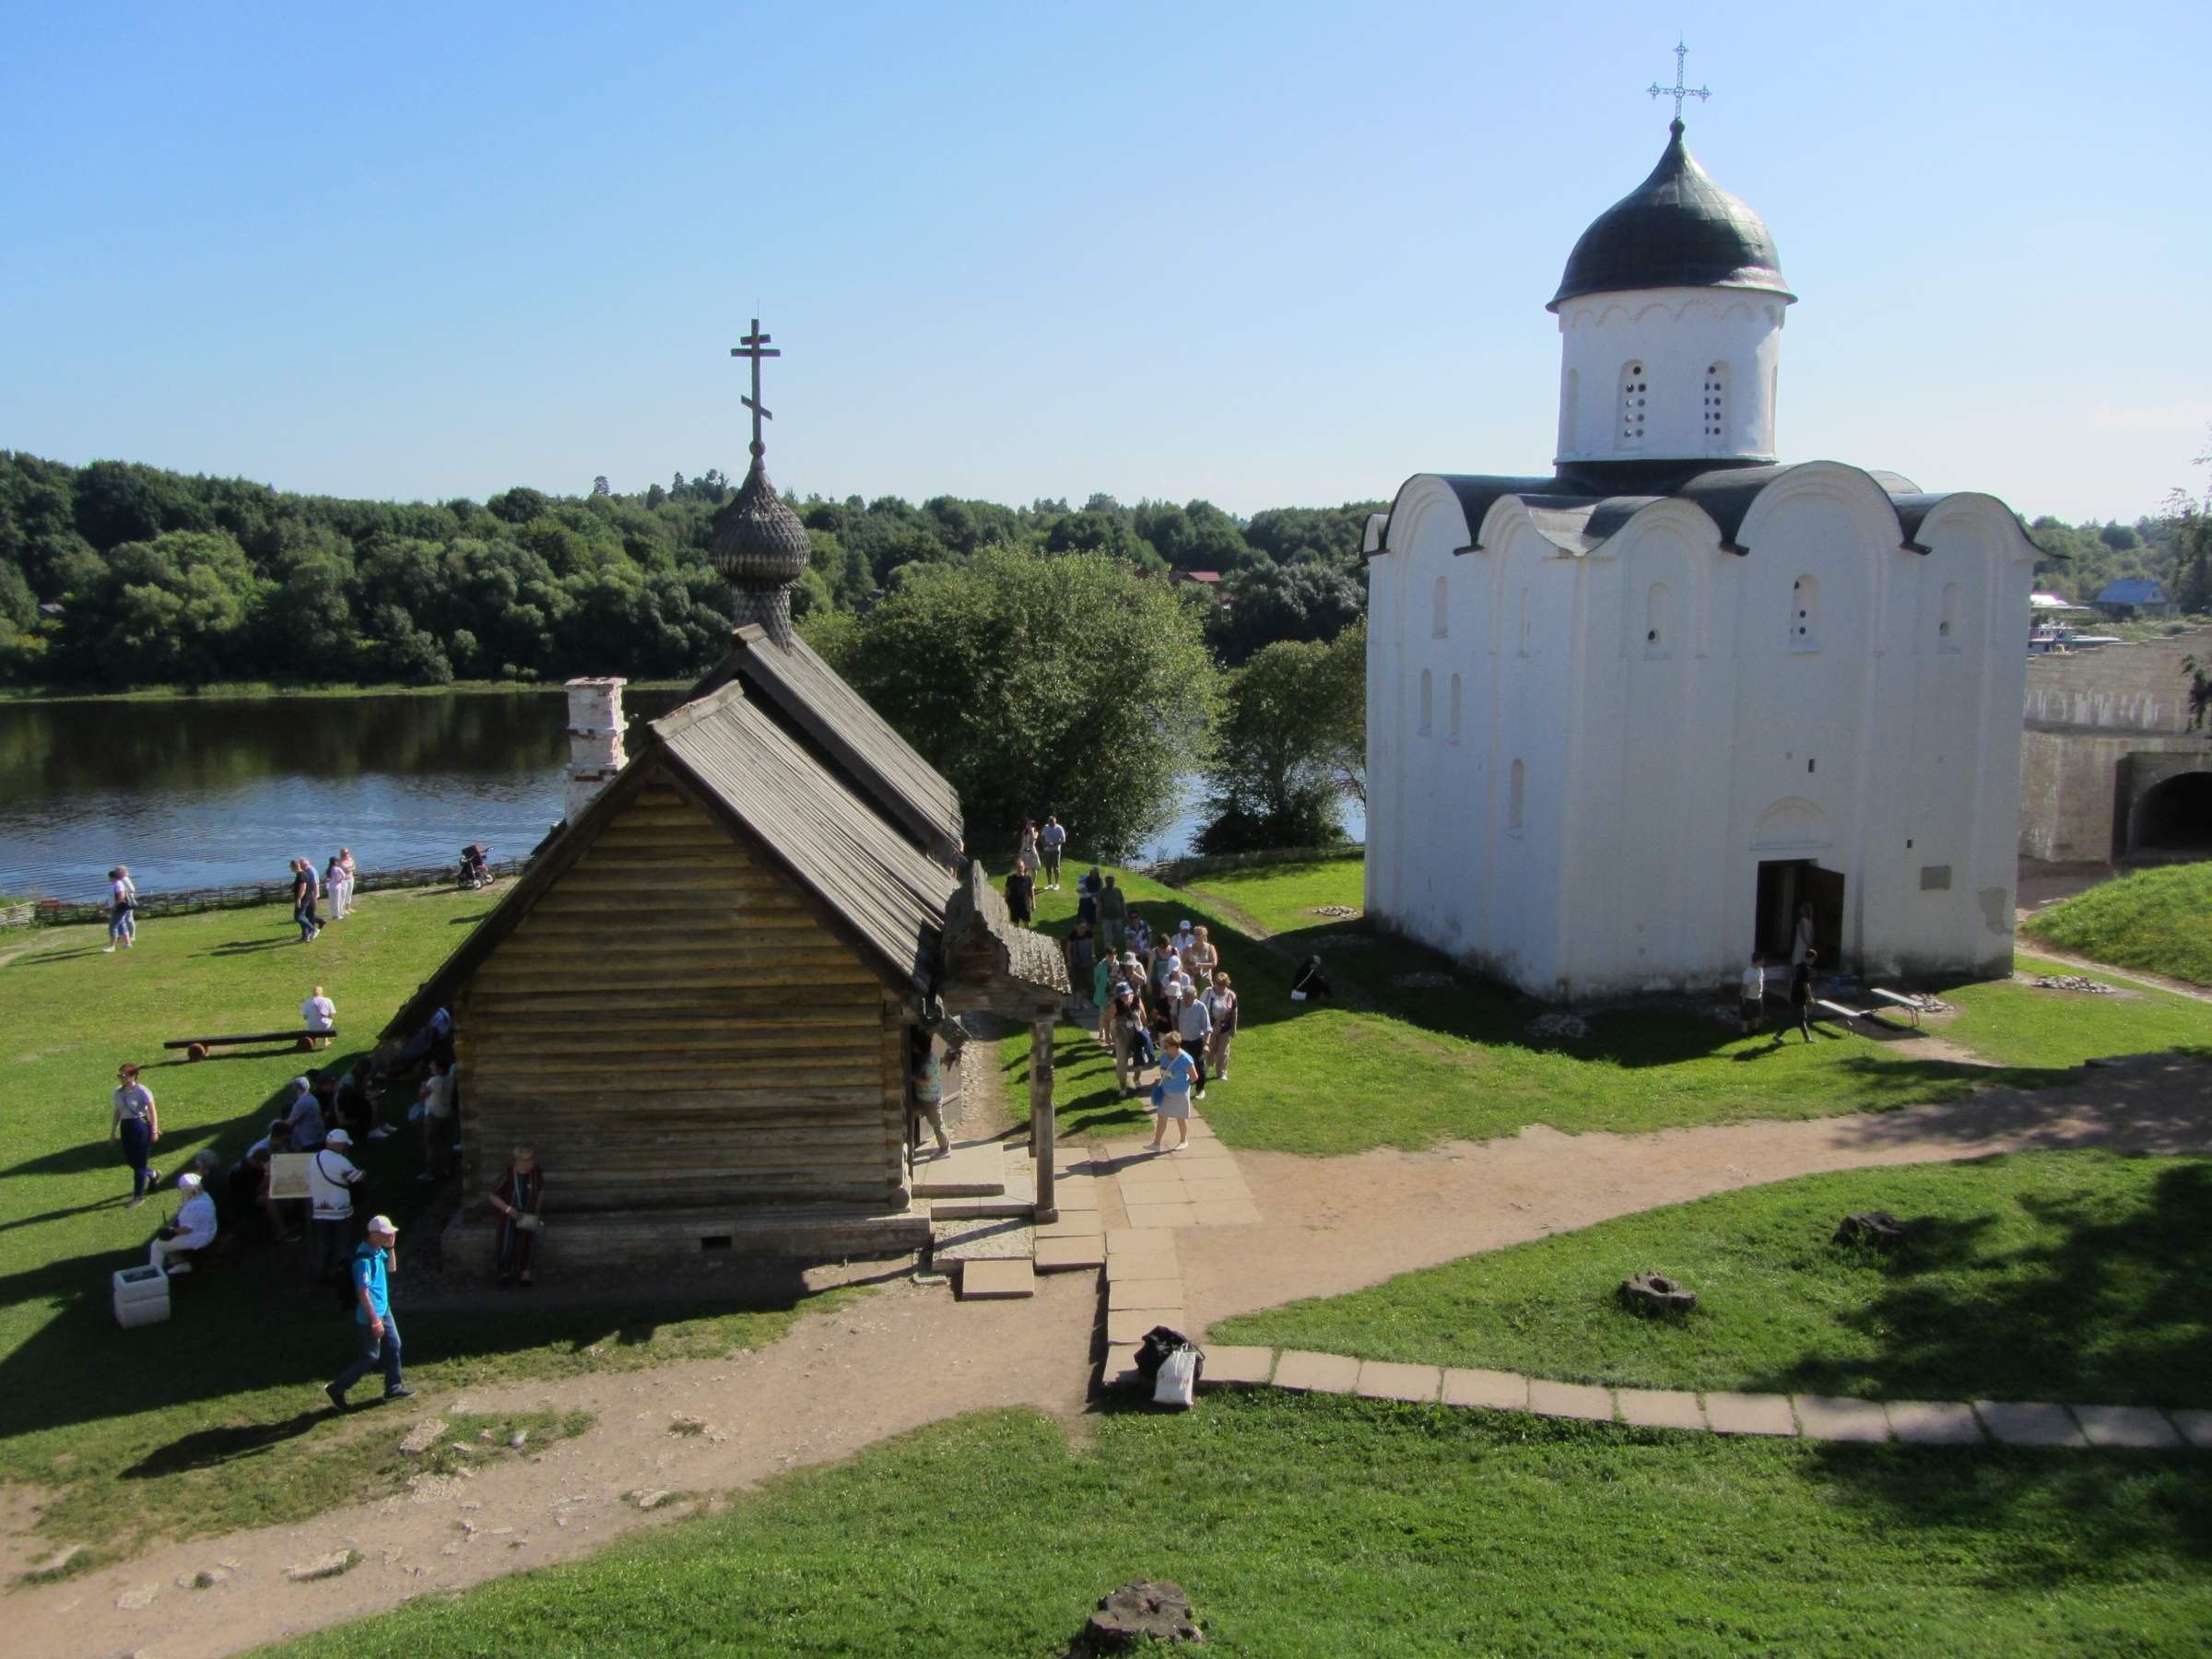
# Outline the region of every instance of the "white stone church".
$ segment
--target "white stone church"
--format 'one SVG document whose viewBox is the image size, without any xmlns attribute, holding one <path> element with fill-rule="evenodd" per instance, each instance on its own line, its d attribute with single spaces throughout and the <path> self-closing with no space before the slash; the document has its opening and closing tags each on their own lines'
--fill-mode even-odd
<svg viewBox="0 0 2212 1659">
<path fill-rule="evenodd" d="M 1563 341 L 1556 472 L 1537 478 L 1418 473 L 1370 524 L 1369 809 L 1366 902 L 1371 917 L 1541 997 L 1554 1000 L 1731 983 L 1755 945 L 1786 963 L 1792 918 L 1809 901 L 1822 965 L 1878 975 L 1999 974 L 2010 969 L 2028 592 L 2036 551 L 2012 511 L 1985 493 L 1924 493 L 1906 478 L 1832 461 L 1777 462 L 1778 361 L 1788 290 L 1769 229 L 1747 206 L 1714 184 L 1687 150 L 1679 119 L 1653 172 L 1582 235 L 1551 302 Z"/>
</svg>

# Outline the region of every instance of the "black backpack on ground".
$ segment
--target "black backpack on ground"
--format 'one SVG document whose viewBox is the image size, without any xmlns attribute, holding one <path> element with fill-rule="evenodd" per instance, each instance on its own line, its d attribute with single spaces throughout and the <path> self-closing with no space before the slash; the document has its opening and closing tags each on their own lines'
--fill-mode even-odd
<svg viewBox="0 0 2212 1659">
<path fill-rule="evenodd" d="M 1156 1325 L 1141 1339 L 1135 1358 L 1135 1368 L 1147 1382 L 1156 1380 L 1160 1368 L 1168 1357 L 1184 1346 L 1189 1346 L 1189 1340 L 1183 1334 L 1163 1325 Z"/>
<path fill-rule="evenodd" d="M 1293 992 L 1301 993 L 1308 1000 L 1328 996 L 1331 993 L 1331 988 L 1322 971 L 1322 959 L 1317 955 L 1310 955 L 1300 967 L 1293 978 L 1291 988 Z"/>
</svg>

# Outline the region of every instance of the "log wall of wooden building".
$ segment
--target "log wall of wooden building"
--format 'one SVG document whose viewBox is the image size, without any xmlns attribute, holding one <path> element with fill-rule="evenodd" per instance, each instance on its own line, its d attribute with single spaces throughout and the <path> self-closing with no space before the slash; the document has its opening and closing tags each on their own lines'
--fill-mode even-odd
<svg viewBox="0 0 2212 1659">
<path fill-rule="evenodd" d="M 513 1142 L 529 1141 L 556 1182 L 559 1210 L 573 1213 L 824 1203 L 896 1209 L 905 1206 L 903 1024 L 899 1001 L 869 964 L 764 853 L 688 798 L 658 770 L 479 966 L 452 1008 L 465 1121 L 465 1192 L 478 1194 L 497 1179 Z"/>
</svg>

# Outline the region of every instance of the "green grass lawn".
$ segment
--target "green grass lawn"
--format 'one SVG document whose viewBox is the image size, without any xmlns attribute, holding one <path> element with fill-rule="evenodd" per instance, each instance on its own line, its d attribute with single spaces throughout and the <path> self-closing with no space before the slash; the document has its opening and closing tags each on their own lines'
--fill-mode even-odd
<svg viewBox="0 0 2212 1659">
<path fill-rule="evenodd" d="M 1159 929 L 1187 918 L 1208 925 L 1242 996 L 1241 1028 L 1229 1084 L 1209 1089 L 1205 1112 L 1231 1145 L 1327 1156 L 1387 1145 L 1414 1150 L 1448 1138 L 1490 1139 L 1540 1123 L 1565 1132 L 1633 1132 L 1754 1119 L 1814 1117 L 1953 1100 L 1985 1083 L 2050 1084 L 2090 1056 L 2212 1046 L 2212 1006 L 2147 988 L 2130 998 L 2092 998 L 2006 983 L 1968 984 L 1944 993 L 1962 1009 L 1941 1031 L 1994 1064 L 1995 1069 L 1927 1057 L 1913 1041 L 1877 1041 L 1829 1030 L 1812 1046 L 1739 1038 L 1734 1025 L 1671 1011 L 1624 1010 L 1597 1016 L 1587 1038 L 1547 1041 L 1528 1032 L 1543 1006 L 1481 981 L 1419 990 L 1393 983 L 1402 974 L 1450 966 L 1419 947 L 1305 915 L 1313 904 L 1360 902 L 1361 863 L 1348 858 L 1240 871 L 1207 881 L 1254 919 L 1303 917 L 1312 924 L 1279 935 L 1295 951 L 1322 947 L 1332 977 L 1355 983 L 1375 1006 L 1354 1009 L 1340 999 L 1293 1005 L 1288 994 L 1293 964 L 1225 922 L 1204 892 L 1170 890 L 1140 877 L 1121 877 L 1137 909 Z M 1062 1133 L 1127 1132 L 1148 1122 L 1139 1105 L 1116 1096 L 1110 1065 L 1094 1041 L 1064 1026 L 1055 1067 Z M 1064 891 L 1040 895 L 1040 924 L 1058 936 L 1068 933 L 1076 903 L 1072 874 Z M 1027 1042 L 1017 1036 L 1003 1045 L 1012 1088 L 1027 1075 Z M 1715 987 L 1715 1006 L 1734 995 Z"/>
<path fill-rule="evenodd" d="M 1219 900 L 1256 921 L 1272 935 L 1335 925 L 1334 920 L 1313 914 L 1320 907 L 1363 907 L 1364 849 L 1354 848 L 1331 857 L 1261 864 L 1199 877 L 1186 889 L 1195 896 Z"/>
<path fill-rule="evenodd" d="M 155 1163 L 172 1176 L 203 1146 L 232 1161 L 259 1133 L 304 1061 L 346 1066 L 497 894 L 420 890 L 367 896 L 355 914 L 302 947 L 284 907 L 232 911 L 144 923 L 137 949 L 106 957 L 100 926 L 6 935 L 0 999 L 7 1013 L 0 1088 L 0 1478 L 35 1483 L 55 1494 L 41 1529 L 57 1540 L 92 1542 L 111 1556 L 155 1536 L 294 1519 L 352 1499 L 391 1479 L 402 1420 L 374 1411 L 339 1419 L 322 1413 L 318 1388 L 348 1355 L 351 1327 L 326 1293 L 310 1293 L 303 1244 L 251 1250 L 176 1282 L 173 1318 L 165 1324 L 124 1331 L 109 1311 L 111 1273 L 142 1262 L 152 1229 L 177 1203 L 172 1185 L 140 1208 L 125 1208 L 131 1177 L 107 1135 L 114 1068 L 128 1058 L 143 1065 L 163 1124 Z M 556 1312 L 520 1303 L 489 1315 L 409 1312 L 403 1276 L 398 1300 L 412 1382 L 427 1399 L 467 1384 L 710 1358 L 771 1340 L 789 1325 L 793 1308 L 721 1312 L 641 1306 L 618 1312 Z M 188 1065 L 164 1054 L 163 1038 L 289 1026 L 314 982 L 338 1004 L 342 1041 L 320 1056 L 265 1046 Z M 400 1220 L 403 1266 L 417 1241 L 409 1223 L 429 1189 L 416 1181 L 418 1143 L 409 1135 L 355 1148 L 369 1175 L 359 1213 L 382 1209 Z"/>
<path fill-rule="evenodd" d="M 2212 1312 L 2198 1289 L 2212 1271 L 2212 1161 L 2053 1150 L 1949 1165 L 1900 1167 L 1805 1177 L 1650 1211 L 1404 1275 L 1369 1289 L 1248 1314 L 1214 1327 L 1213 1341 L 1303 1347 L 1377 1359 L 1515 1371 L 1557 1380 L 1679 1389 L 1802 1392 L 1883 1399 L 2038 1399 L 2197 1407 L 2212 1405 Z M 1616 1304 L 1619 1281 L 1641 1270 L 1675 1276 L 1700 1295 L 1699 1307 L 1680 1318 L 1641 1318 Z M 1831 1241 L 1841 1217 L 1880 1207 L 1918 1224 L 1916 1240 L 1891 1254 Z"/>
<path fill-rule="evenodd" d="M 1326 1397 L 1211 1395 L 1195 1416 L 1112 1413 L 1080 1451 L 1053 1423 L 1024 1412 L 981 1414 L 934 1427 L 738 1499 L 726 1514 L 656 1529 L 583 1562 L 510 1578 L 311 1636 L 285 1652 L 350 1658 L 503 1653 L 1059 1655 L 1100 1593 L 1136 1577 L 1172 1579 L 1191 1593 L 1210 1654 L 1289 1659 L 1481 1653 L 2199 1653 L 2212 1611 L 2212 1491 L 2196 1459 L 1747 1441 Z"/>
<path fill-rule="evenodd" d="M 2212 987 L 2212 861 L 2141 870 L 2103 884 L 2043 909 L 2022 924 L 2022 933 L 2053 947 L 2099 961 L 2159 973 L 2202 986 Z"/>
</svg>

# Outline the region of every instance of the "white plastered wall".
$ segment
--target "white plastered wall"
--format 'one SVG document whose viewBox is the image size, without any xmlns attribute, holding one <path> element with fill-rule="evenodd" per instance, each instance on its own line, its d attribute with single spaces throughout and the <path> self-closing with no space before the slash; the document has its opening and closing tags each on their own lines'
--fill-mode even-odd
<svg viewBox="0 0 2212 1659">
<path fill-rule="evenodd" d="M 1561 461 L 1693 458 L 1771 459 L 1776 453 L 1776 408 L 1781 333 L 1787 301 L 1778 295 L 1753 290 L 1682 288 L 1593 295 L 1565 302 L 1557 315 L 1562 342 L 1558 458 Z M 1642 368 L 1644 421 L 1640 438 L 1625 438 L 1620 421 L 1622 371 L 1632 362 Z M 1705 430 L 1708 371 L 1723 366 L 1722 428 L 1717 437 Z"/>
</svg>

